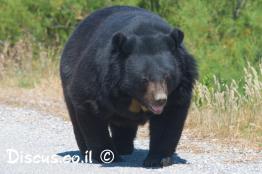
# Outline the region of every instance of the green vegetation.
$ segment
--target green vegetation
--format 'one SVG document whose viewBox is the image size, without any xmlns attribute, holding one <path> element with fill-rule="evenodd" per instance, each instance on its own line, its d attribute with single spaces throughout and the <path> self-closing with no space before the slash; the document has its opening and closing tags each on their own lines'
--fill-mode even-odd
<svg viewBox="0 0 262 174">
<path fill-rule="evenodd" d="M 34 45 L 40 44 L 46 47 L 50 46 L 58 48 L 58 53 L 75 27 L 82 19 L 96 9 L 113 5 L 130 5 L 143 7 L 155 12 L 162 16 L 174 26 L 179 27 L 185 32 L 186 38 L 186 44 L 191 52 L 196 56 L 199 64 L 201 75 L 201 81 L 209 86 L 212 84 L 213 75 L 216 75 L 219 80 L 227 83 L 234 79 L 243 84 L 243 68 L 248 61 L 257 68 L 262 56 L 262 41 L 261 37 L 262 33 L 262 0 L 249 1 L 245 0 L 221 0 L 217 1 L 199 0 L 190 0 L 186 1 L 178 0 L 84 0 L 0 0 L 0 37 L 1 43 L 8 42 L 14 44 L 19 40 L 26 40 L 30 38 Z"/>
</svg>

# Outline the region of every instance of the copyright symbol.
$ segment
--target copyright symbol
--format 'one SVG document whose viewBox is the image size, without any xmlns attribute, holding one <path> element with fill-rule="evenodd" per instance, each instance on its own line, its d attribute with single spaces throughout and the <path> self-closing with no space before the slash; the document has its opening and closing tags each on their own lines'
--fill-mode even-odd
<svg viewBox="0 0 262 174">
<path fill-rule="evenodd" d="M 114 154 L 111 150 L 107 149 L 103 150 L 100 154 L 100 158 L 103 163 L 111 163 L 114 159 Z"/>
</svg>

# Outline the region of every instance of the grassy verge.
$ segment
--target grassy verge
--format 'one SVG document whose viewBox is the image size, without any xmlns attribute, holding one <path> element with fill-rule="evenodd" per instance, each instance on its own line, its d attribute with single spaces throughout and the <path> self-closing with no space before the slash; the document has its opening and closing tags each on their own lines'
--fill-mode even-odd
<svg viewBox="0 0 262 174">
<path fill-rule="evenodd" d="M 193 99 L 191 110 L 191 115 L 189 118 L 187 126 L 197 129 L 199 134 L 203 136 L 219 136 L 225 138 L 243 138 L 258 142 L 262 142 L 262 64 L 260 64 L 260 71 L 256 71 L 249 63 L 244 70 L 245 73 L 244 78 L 243 87 L 239 87 L 233 79 L 230 85 L 218 82 L 214 76 L 214 87 L 209 88 L 201 83 L 197 83 L 195 90 L 194 101 Z"/>
<path fill-rule="evenodd" d="M 192 130 L 197 135 L 203 137 L 216 137 L 230 139 L 245 139 L 250 142 L 254 142 L 261 147 L 262 140 L 262 63 L 258 71 L 248 64 L 244 70 L 245 73 L 242 87 L 240 87 L 236 81 L 232 80 L 231 84 L 224 84 L 220 82 L 214 77 L 213 83 L 213 87 L 209 87 L 201 83 L 196 84 L 195 93 L 186 127 Z M 60 49 L 44 48 L 38 45 L 36 50 L 31 42 L 20 41 L 13 45 L 5 44 L 1 46 L 0 57 L 0 102 L 4 104 L 16 105 L 26 107 L 33 107 L 46 112 L 61 116 L 68 119 L 67 112 L 64 104 L 60 82 L 58 71 L 59 57 Z"/>
<path fill-rule="evenodd" d="M 60 49 L 47 48 L 37 45 L 33 45 L 31 41 L 20 40 L 14 45 L 6 43 L 0 46 L 0 93 L 0 103 L 30 107 L 33 107 L 46 112 L 49 112 L 56 115 L 60 115 L 66 118 L 67 116 L 67 112 L 64 105 L 58 70 L 59 58 Z"/>
</svg>

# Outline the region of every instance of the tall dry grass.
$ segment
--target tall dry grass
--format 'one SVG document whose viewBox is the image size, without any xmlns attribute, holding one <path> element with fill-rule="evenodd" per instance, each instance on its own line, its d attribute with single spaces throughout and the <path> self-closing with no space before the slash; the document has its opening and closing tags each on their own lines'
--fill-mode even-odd
<svg viewBox="0 0 262 174">
<path fill-rule="evenodd" d="M 35 108 L 42 111 L 52 113 L 52 114 L 62 116 L 67 119 L 67 112 L 64 104 L 58 69 L 60 53 L 61 52 L 59 48 L 46 48 L 40 45 L 32 45 L 33 41 L 29 39 L 24 39 L 19 41 L 14 45 L 7 43 L 0 44 L 0 103 L 3 104 L 13 105 L 21 107 Z"/>
<path fill-rule="evenodd" d="M 244 70 L 244 85 L 242 88 L 238 86 L 235 80 L 232 80 L 231 84 L 221 84 L 214 75 L 214 87 L 208 87 L 198 82 L 196 85 L 194 98 L 191 109 L 191 114 L 187 123 L 188 127 L 196 128 L 199 134 L 203 136 L 217 136 L 235 138 L 245 138 L 259 142 L 262 142 L 262 62 L 257 70 L 249 64 L 247 66 Z"/>
<path fill-rule="evenodd" d="M 195 86 L 194 97 L 186 126 L 191 129 L 200 136 L 208 136 L 227 138 L 243 138 L 262 143 L 262 62 L 257 70 L 248 63 L 244 71 L 244 85 L 240 87 L 234 79 L 230 84 L 221 84 L 214 75 L 214 85 L 210 87 L 204 85 L 199 82 Z M 63 100 L 58 72 L 59 56 L 61 49 L 45 48 L 38 45 L 36 46 L 32 44 L 33 42 L 29 40 L 22 40 L 13 45 L 6 43 L 0 45 L 0 103 L 32 107 L 57 115 L 61 115 L 67 118 L 67 112 Z"/>
<path fill-rule="evenodd" d="M 35 42 L 30 37 L 19 40 L 16 44 L 12 44 L 8 42 L 0 43 L 0 78 L 2 85 L 5 84 L 11 86 L 18 86 L 24 88 L 32 88 L 37 84 L 43 79 L 57 77 L 58 73 L 59 54 L 60 50 L 59 48 L 47 48 L 39 44 L 32 44 Z"/>
</svg>

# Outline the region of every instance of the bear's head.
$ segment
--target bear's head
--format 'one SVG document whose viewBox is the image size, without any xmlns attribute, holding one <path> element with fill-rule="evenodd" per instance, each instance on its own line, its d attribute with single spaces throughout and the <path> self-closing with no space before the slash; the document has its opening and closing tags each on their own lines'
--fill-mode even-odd
<svg viewBox="0 0 262 174">
<path fill-rule="evenodd" d="M 183 49 L 182 42 L 184 37 L 183 32 L 178 29 L 174 29 L 171 33 L 167 34 L 147 35 L 129 35 L 119 32 L 114 35 L 112 39 L 115 53 L 118 53 L 118 59 L 121 59 L 122 65 L 121 70 L 120 90 L 128 95 L 140 104 L 141 109 L 150 111 L 155 114 L 161 114 L 163 111 L 168 99 L 169 94 L 173 92 L 179 83 L 181 74 L 180 50 Z"/>
</svg>

